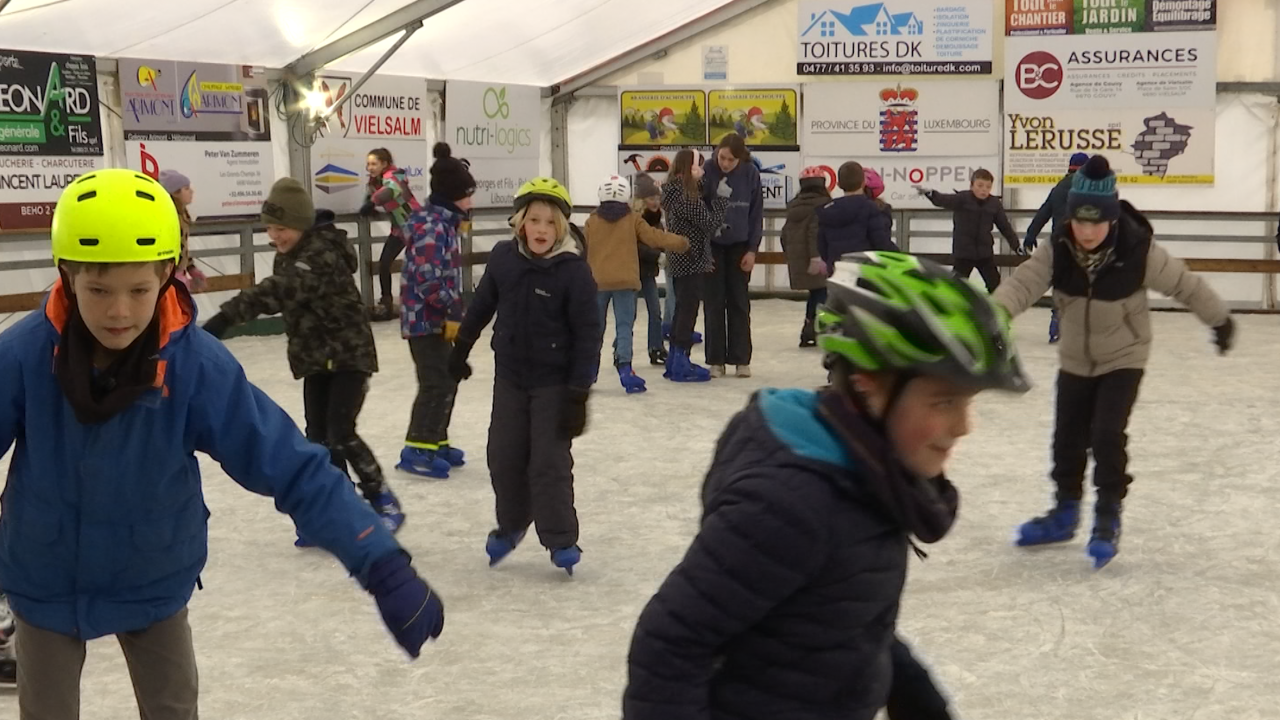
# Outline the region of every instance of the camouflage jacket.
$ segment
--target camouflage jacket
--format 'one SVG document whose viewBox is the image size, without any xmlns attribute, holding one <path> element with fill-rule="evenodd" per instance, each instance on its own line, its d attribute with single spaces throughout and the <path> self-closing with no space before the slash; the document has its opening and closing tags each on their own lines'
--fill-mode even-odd
<svg viewBox="0 0 1280 720">
<path fill-rule="evenodd" d="M 288 340 L 288 359 L 295 379 L 344 369 L 372 374 L 377 371 L 376 350 L 367 312 L 353 275 L 358 268 L 358 261 L 344 231 L 328 226 L 318 226 L 308 231 L 290 252 L 276 255 L 272 275 L 220 306 L 221 313 L 235 323 L 246 322 L 260 315 L 283 314 Z"/>
</svg>

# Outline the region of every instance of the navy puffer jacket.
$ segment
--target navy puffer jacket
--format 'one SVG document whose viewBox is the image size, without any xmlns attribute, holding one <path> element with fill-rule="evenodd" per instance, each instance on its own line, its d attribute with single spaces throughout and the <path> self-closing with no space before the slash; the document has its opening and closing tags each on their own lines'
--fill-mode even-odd
<svg viewBox="0 0 1280 720">
<path fill-rule="evenodd" d="M 945 517 L 920 539 L 937 540 L 954 517 L 956 496 L 949 483 L 940 478 L 905 492 L 889 487 L 901 479 L 866 424 L 836 427 L 826 410 L 833 395 L 797 390 L 764 390 L 734 418 L 720 440 L 703 491 L 704 514 L 700 531 L 686 555 L 642 612 L 631 646 L 623 715 L 626 720 L 871 720 L 888 702 L 893 675 L 894 628 L 908 563 L 908 524 L 919 524 L 919 497 L 927 497 Z M 903 673 L 902 677 L 918 679 L 919 673 Z"/>
</svg>

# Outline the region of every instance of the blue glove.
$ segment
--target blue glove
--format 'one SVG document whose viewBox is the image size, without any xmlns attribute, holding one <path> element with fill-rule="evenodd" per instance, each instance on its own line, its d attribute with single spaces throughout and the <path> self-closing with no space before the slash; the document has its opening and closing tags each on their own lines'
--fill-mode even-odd
<svg viewBox="0 0 1280 720">
<path fill-rule="evenodd" d="M 375 562 L 370 570 L 367 589 L 375 598 L 384 622 L 397 641 L 411 657 L 417 658 L 424 643 L 429 639 L 439 638 L 444 626 L 444 608 L 439 596 L 418 575 L 411 565 L 409 555 L 402 550 Z"/>
<path fill-rule="evenodd" d="M 1023 246 L 1027 253 L 1033 252 L 1038 247 L 1038 239 L 1035 237 L 1029 236 L 1024 239 Z"/>
</svg>

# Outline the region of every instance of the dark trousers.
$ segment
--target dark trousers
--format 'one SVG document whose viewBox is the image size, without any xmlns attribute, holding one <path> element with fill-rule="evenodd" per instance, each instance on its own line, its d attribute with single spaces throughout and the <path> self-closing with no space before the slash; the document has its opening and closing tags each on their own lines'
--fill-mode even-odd
<svg viewBox="0 0 1280 720">
<path fill-rule="evenodd" d="M 525 389 L 499 376 L 495 379 L 491 420 L 488 437 L 487 459 L 495 496 L 497 524 L 500 532 L 510 535 L 521 533 L 533 522 L 542 546 L 552 549 L 574 546 L 578 541 L 579 527 L 574 503 L 572 441 L 559 438 L 558 428 L 567 390 L 564 386 Z"/>
<path fill-rule="evenodd" d="M 714 265 L 713 271 L 705 276 L 706 282 L 704 293 L 705 311 L 705 351 L 707 365 L 749 365 L 752 357 L 752 345 L 750 321 L 750 305 L 748 291 L 750 275 L 741 269 L 740 264 L 749 247 L 745 243 L 722 245 L 713 243 L 711 247 Z"/>
<path fill-rule="evenodd" d="M 380 303 L 390 308 L 394 301 L 392 286 L 392 265 L 404 250 L 404 242 L 400 236 L 393 232 L 383 246 L 379 261 L 379 279 L 381 296 Z"/>
<path fill-rule="evenodd" d="M 818 306 L 826 302 L 827 298 L 827 288 L 823 288 L 809 289 L 806 304 L 806 320 L 810 320 L 815 319 Z"/>
<path fill-rule="evenodd" d="M 675 305 L 674 318 L 671 329 L 670 339 L 673 347 L 678 347 L 689 353 L 693 345 L 692 337 L 703 296 L 706 275 L 700 274 L 673 278 L 675 297 Z"/>
<path fill-rule="evenodd" d="M 332 463 L 346 474 L 349 462 L 359 479 L 358 484 L 364 496 L 371 500 L 384 490 L 384 480 L 381 468 L 370 448 L 357 434 L 356 425 L 368 390 L 368 375 L 355 371 L 340 371 L 305 377 L 303 384 L 304 400 L 305 434 L 309 441 L 328 447 Z"/>
<path fill-rule="evenodd" d="M 1094 459 L 1094 483 L 1097 489 L 1099 504 L 1118 505 L 1125 497 L 1132 478 L 1127 472 L 1128 457 L 1126 428 L 1133 407 L 1137 399 L 1143 371 L 1135 369 L 1121 369 L 1096 377 L 1084 377 L 1062 372 L 1058 375 L 1052 477 L 1057 485 L 1058 500 L 1081 500 L 1083 493 L 1083 480 L 1090 449 Z"/>
<path fill-rule="evenodd" d="M 418 391 L 414 402 L 408 431 L 406 435 L 406 444 L 412 447 L 421 447 L 433 450 L 448 442 L 448 430 L 456 398 L 457 384 L 448 373 L 448 361 L 453 345 L 440 334 L 424 336 L 409 338 L 409 345 L 418 380 Z"/>
<path fill-rule="evenodd" d="M 968 279 L 975 267 L 979 272 L 989 293 L 994 291 L 1000 283 L 1000 276 L 994 258 L 978 259 L 969 259 L 955 258 L 953 266 L 953 271 L 957 278 Z"/>
<path fill-rule="evenodd" d="M 651 351 L 659 349 L 664 349 L 662 323 L 662 306 L 659 296 L 656 277 L 642 275 L 641 282 L 642 286 L 640 294 L 644 299 L 647 313 L 647 349 Z"/>
</svg>

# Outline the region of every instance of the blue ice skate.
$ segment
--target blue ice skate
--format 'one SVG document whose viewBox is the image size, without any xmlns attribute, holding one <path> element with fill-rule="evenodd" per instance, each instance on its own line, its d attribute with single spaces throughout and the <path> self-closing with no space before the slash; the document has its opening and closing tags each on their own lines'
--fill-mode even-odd
<svg viewBox="0 0 1280 720">
<path fill-rule="evenodd" d="M 399 470 L 424 477 L 440 479 L 448 479 L 451 466 L 447 460 L 441 457 L 434 451 L 421 448 L 405 447 L 402 451 L 400 460 L 395 467 Z"/>
<path fill-rule="evenodd" d="M 385 527 L 394 535 L 399 530 L 405 521 L 405 516 L 395 495 L 385 487 L 376 497 L 368 500 L 381 519 Z"/>
<path fill-rule="evenodd" d="M 489 557 L 489 566 L 493 567 L 507 557 L 521 542 L 525 535 L 523 531 L 514 536 L 504 534 L 499 530 L 494 530 L 489 533 L 486 543 L 485 550 Z"/>
<path fill-rule="evenodd" d="M 1050 325 L 1049 326 L 1049 344 L 1056 344 L 1060 338 L 1060 332 L 1059 315 L 1056 307 L 1052 309 Z"/>
<path fill-rule="evenodd" d="M 692 344 L 701 344 L 703 341 L 703 337 L 701 333 L 696 330 L 692 331 L 691 340 Z M 671 324 L 665 322 L 662 326 L 663 338 L 670 341 Z"/>
<path fill-rule="evenodd" d="M 669 380 L 680 383 L 695 382 L 705 382 L 710 381 L 711 377 L 710 371 L 706 368 L 692 363 L 686 351 L 677 347 L 673 347 L 666 363 L 666 368 L 663 377 Z"/>
<path fill-rule="evenodd" d="M 644 380 L 635 374 L 630 363 L 625 363 L 617 366 L 620 381 L 627 394 L 633 394 L 642 393 L 647 390 Z"/>
<path fill-rule="evenodd" d="M 465 452 L 446 443 L 441 443 L 436 453 L 437 457 L 443 458 L 452 467 L 460 467 L 465 465 Z"/>
<path fill-rule="evenodd" d="M 1020 526 L 1016 545 L 1022 547 L 1034 546 L 1068 541 L 1073 538 L 1079 523 L 1079 501 L 1059 501 L 1056 507 L 1045 515 L 1027 522 Z"/>
<path fill-rule="evenodd" d="M 574 574 L 574 566 L 580 562 L 581 556 L 581 549 L 576 545 L 568 547 L 553 549 L 550 552 L 551 562 L 557 567 L 563 569 L 571 576 Z"/>
<path fill-rule="evenodd" d="M 1093 530 L 1092 536 L 1087 546 L 1087 554 L 1093 559 L 1095 569 L 1100 569 L 1105 566 L 1117 555 L 1120 536 L 1121 523 L 1118 511 L 1103 511 L 1098 512 Z"/>
</svg>

